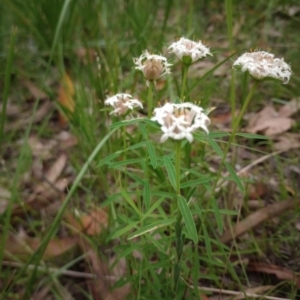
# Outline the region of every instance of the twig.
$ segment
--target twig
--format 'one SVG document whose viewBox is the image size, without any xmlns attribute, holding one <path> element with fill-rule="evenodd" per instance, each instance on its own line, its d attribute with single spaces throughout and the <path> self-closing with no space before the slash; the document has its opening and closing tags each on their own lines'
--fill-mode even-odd
<svg viewBox="0 0 300 300">
<path fill-rule="evenodd" d="M 205 291 L 217 293 L 222 294 L 233 295 L 247 297 L 259 298 L 273 300 L 291 300 L 286 298 L 281 298 L 270 296 L 261 295 L 253 293 L 245 292 L 240 292 L 228 290 L 220 289 L 217 288 L 203 287 L 202 286 L 197 288 L 201 291 Z M 191 288 L 195 288 L 194 287 L 190 285 Z"/>
<path fill-rule="evenodd" d="M 66 270 L 50 267 L 41 266 L 37 266 L 37 268 L 38 271 L 46 272 L 50 272 L 63 275 L 72 277 L 90 279 L 95 279 L 97 276 L 95 274 L 89 273 L 80 272 L 76 271 Z M 6 261 L 3 261 L 2 264 L 6 266 L 10 266 L 16 268 L 22 268 L 24 265 L 22 263 Z M 34 265 L 28 265 L 28 269 L 34 269 L 36 266 Z"/>
</svg>

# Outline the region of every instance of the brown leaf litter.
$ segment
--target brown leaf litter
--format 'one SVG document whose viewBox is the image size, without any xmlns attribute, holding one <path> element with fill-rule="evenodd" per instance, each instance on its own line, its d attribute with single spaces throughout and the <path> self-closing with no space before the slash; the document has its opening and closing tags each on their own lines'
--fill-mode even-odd
<svg viewBox="0 0 300 300">
<path fill-rule="evenodd" d="M 248 121 L 248 125 L 245 130 L 246 132 L 253 133 L 261 133 L 267 136 L 271 137 L 276 135 L 281 134 L 287 131 L 294 125 L 295 121 L 290 117 L 294 114 L 300 109 L 300 99 L 298 98 L 292 100 L 285 105 L 281 107 L 278 111 L 274 108 L 274 106 L 270 104 L 263 108 L 260 112 L 251 114 L 251 115 Z"/>
<path fill-rule="evenodd" d="M 270 219 L 282 214 L 285 211 L 297 207 L 300 203 L 298 199 L 298 201 L 292 200 L 284 200 L 286 201 L 281 201 L 258 210 L 236 224 L 232 228 L 227 231 L 219 238 L 222 243 L 227 243 L 251 229 L 257 226 L 266 220 Z"/>
</svg>

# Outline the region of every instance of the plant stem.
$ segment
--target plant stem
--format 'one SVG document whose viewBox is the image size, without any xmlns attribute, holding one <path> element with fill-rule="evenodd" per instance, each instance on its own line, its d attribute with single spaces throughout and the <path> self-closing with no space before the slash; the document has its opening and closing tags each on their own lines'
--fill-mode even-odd
<svg viewBox="0 0 300 300">
<path fill-rule="evenodd" d="M 181 259 L 183 247 L 182 230 L 182 217 L 180 212 L 178 208 L 179 207 L 178 202 L 179 201 L 180 201 L 179 195 L 180 197 L 180 172 L 181 150 L 181 141 L 176 141 L 175 165 L 176 177 L 176 202 L 174 202 L 174 205 L 176 209 L 174 209 L 175 214 L 177 214 L 177 221 L 175 226 L 176 244 L 176 261 L 174 267 L 174 295 L 176 296 L 177 294 L 180 275 L 181 263 Z"/>
<path fill-rule="evenodd" d="M 180 96 L 180 100 L 184 100 L 185 94 L 186 85 L 187 77 L 189 66 L 185 64 L 182 64 L 182 83 Z"/>
<path fill-rule="evenodd" d="M 3 135 L 5 122 L 6 118 L 6 110 L 8 99 L 8 95 L 10 86 L 12 69 L 14 53 L 14 48 L 17 32 L 17 30 L 14 26 L 12 29 L 10 43 L 8 57 L 5 72 L 5 79 L 3 95 L 3 99 L 2 112 L 0 120 L 0 146 L 2 143 Z"/>
<path fill-rule="evenodd" d="M 181 141 L 179 140 L 180 141 L 176 141 L 176 151 L 175 162 L 176 180 L 176 193 L 178 197 L 180 194 L 180 170 L 181 152 Z"/>
<path fill-rule="evenodd" d="M 148 89 L 148 96 L 147 100 L 148 106 L 148 118 L 150 119 L 152 115 L 153 103 L 153 84 L 154 86 L 153 82 L 150 82 Z"/>
<path fill-rule="evenodd" d="M 220 165 L 217 175 L 217 178 L 214 184 L 212 191 L 213 194 L 215 191 L 218 180 L 221 174 L 222 168 L 231 145 L 234 139 L 238 129 L 243 116 L 244 116 L 246 110 L 255 91 L 258 85 L 258 81 L 256 79 L 247 97 L 244 102 L 241 110 L 237 118 L 234 123 L 232 131 L 228 142 L 224 151 L 222 159 Z M 230 209 L 230 208 L 231 207 L 227 208 Z"/>
<path fill-rule="evenodd" d="M 184 100 L 185 98 L 185 93 L 186 87 L 187 77 L 189 66 L 185 64 L 182 64 L 182 84 L 180 96 L 180 100 Z M 189 168 L 190 168 L 191 159 L 190 158 L 191 148 L 189 143 L 187 143 L 184 149 L 185 155 L 185 159 L 186 167 Z"/>
</svg>

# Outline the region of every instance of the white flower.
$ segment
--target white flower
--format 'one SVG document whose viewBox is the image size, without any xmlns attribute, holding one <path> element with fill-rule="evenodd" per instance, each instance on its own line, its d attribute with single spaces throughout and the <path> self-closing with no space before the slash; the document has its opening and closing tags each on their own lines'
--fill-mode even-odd
<svg viewBox="0 0 300 300">
<path fill-rule="evenodd" d="M 285 63 L 283 58 L 279 59 L 280 58 L 275 58 L 275 55 L 271 53 L 263 51 L 258 51 L 254 52 L 250 52 L 246 53 L 241 56 L 234 62 L 233 67 L 239 67 L 243 72 L 248 71 L 250 75 L 257 79 L 272 78 L 280 80 L 285 84 L 289 81 L 291 74 L 291 67 L 286 63 Z"/>
<path fill-rule="evenodd" d="M 192 133 L 200 127 L 208 133 L 207 127 L 210 123 L 210 119 L 203 113 L 203 109 L 191 103 L 183 103 L 179 104 L 171 103 L 166 103 L 164 106 L 154 109 L 154 114 L 155 116 L 150 119 L 156 121 L 161 125 L 161 130 L 164 132 L 161 138 L 161 142 L 163 142 L 170 138 L 177 140 L 180 140 L 186 138 L 189 142 L 193 141 Z"/>
<path fill-rule="evenodd" d="M 143 107 L 142 103 L 138 100 L 136 99 L 132 99 L 132 97 L 130 94 L 120 93 L 119 93 L 105 100 L 105 105 L 109 105 L 113 107 L 114 109 L 110 114 L 118 115 L 122 115 L 126 113 L 129 109 L 133 111 L 134 107 L 138 107 L 143 108 Z"/>
<path fill-rule="evenodd" d="M 156 84 L 156 80 L 162 76 L 170 73 L 170 67 L 172 64 L 167 63 L 167 58 L 163 56 L 151 54 L 146 50 L 145 50 L 142 55 L 138 58 L 134 58 L 133 60 L 136 65 L 136 69 L 140 70 L 144 73 L 143 74 L 147 81 L 147 85 L 149 86 L 150 81 L 153 81 L 155 85 Z"/>
<path fill-rule="evenodd" d="M 171 51 L 170 52 L 175 54 L 180 60 L 188 64 L 192 64 L 200 59 L 205 57 L 209 55 L 213 56 L 212 55 L 209 49 L 209 48 L 204 45 L 203 45 L 201 41 L 197 42 L 182 37 L 179 41 L 173 43 L 167 48 Z"/>
</svg>

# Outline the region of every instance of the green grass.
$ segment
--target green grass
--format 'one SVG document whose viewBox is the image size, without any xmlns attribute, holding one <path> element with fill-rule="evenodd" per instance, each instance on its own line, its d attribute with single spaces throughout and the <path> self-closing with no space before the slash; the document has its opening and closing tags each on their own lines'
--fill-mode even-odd
<svg viewBox="0 0 300 300">
<path fill-rule="evenodd" d="M 267 193 L 268 199 L 256 199 L 267 205 L 290 198 L 298 201 L 299 177 L 287 169 L 290 165 L 299 166 L 299 148 L 276 156 L 253 168 L 252 178 L 243 179 L 236 175 L 236 164 L 244 166 L 272 151 L 272 143 L 255 135 L 230 135 L 220 132 L 212 123 L 209 136 L 200 131 L 194 134 L 194 141 L 189 148 L 184 141 L 178 147 L 171 141 L 159 144 L 160 132 L 158 125 L 146 120 L 123 122 L 122 118 L 111 118 L 103 102 L 108 96 L 125 91 L 144 102 L 143 116 L 147 117 L 147 102 L 150 97 L 142 73 L 134 69 L 133 60 L 146 49 L 156 54 L 163 54 L 173 63 L 171 75 L 164 76 L 153 93 L 153 108 L 167 101 L 175 102 L 183 89 L 188 102 L 200 103 L 205 109 L 225 103 L 234 111 L 242 108 L 252 85 L 252 79 L 231 69 L 233 60 L 245 51 L 257 48 L 271 51 L 292 65 L 293 75 L 288 85 L 271 82 L 260 82 L 245 112 L 255 112 L 277 98 L 276 106 L 299 96 L 299 75 L 298 52 L 300 41 L 297 31 L 300 20 L 299 13 L 292 17 L 286 11 L 298 1 L 272 1 L 267 4 L 263 1 L 212 1 L 208 2 L 167 0 L 158 2 L 144 1 L 63 1 L 3 0 L 0 4 L 0 86 L 1 90 L 0 153 L 3 158 L 0 167 L 0 186 L 11 192 L 11 198 L 5 212 L 0 215 L 0 232 L 1 238 L 0 261 L 8 260 L 4 245 L 11 234 L 25 234 L 43 241 L 37 251 L 29 254 L 25 260 L 15 255 L 12 260 L 21 264 L 19 269 L 0 264 L 1 298 L 6 299 L 28 299 L 43 288 L 49 287 L 48 295 L 55 299 L 65 299 L 68 293 L 75 299 L 97 299 L 88 286 L 87 280 L 80 280 L 51 272 L 41 272 L 37 266 L 53 267 L 91 273 L 95 272 L 95 267 L 80 256 L 86 254 L 80 246 L 61 259 L 44 259 L 43 255 L 50 240 L 55 237 L 75 236 L 87 242 L 102 262 L 114 256 L 118 268 L 121 260 L 125 259 L 126 269 L 122 276 L 108 283 L 105 278 L 112 274 L 100 274 L 97 283 L 104 282 L 109 294 L 109 287 L 118 288 L 130 283 L 129 299 L 202 299 L 196 287 L 205 286 L 238 291 L 244 291 L 255 284 L 275 286 L 269 295 L 294 299 L 300 298 L 296 288 L 290 281 L 279 281 L 270 276 L 252 276 L 247 270 L 246 260 L 251 259 L 266 261 L 299 273 L 299 268 L 290 261 L 300 254 L 297 249 L 299 209 L 294 209 L 247 232 L 247 237 L 223 245 L 218 238 L 223 232 L 254 211 L 247 206 L 248 192 L 246 181 L 270 183 L 269 179 L 275 180 L 278 186 Z M 63 130 L 68 130 L 77 137 L 78 145 L 67 150 L 69 174 L 74 177 L 65 193 L 53 201 L 61 203 L 54 214 L 44 215 L 43 209 L 29 209 L 22 206 L 35 179 L 25 182 L 37 159 L 28 144 L 28 139 L 34 135 L 45 142 L 52 140 Z M 167 51 L 168 45 L 181 36 L 204 41 L 215 55 L 202 60 L 208 63 L 203 76 L 190 76 L 193 70 L 188 71 L 187 84 L 182 90 L 181 63 Z M 95 236 L 72 232 L 64 215 L 69 212 L 87 212 L 95 207 L 102 207 L 109 215 L 108 228 Z M 58 110 L 64 110 L 58 103 L 58 88 L 66 71 L 73 81 L 75 110 L 66 127 L 60 127 L 57 120 Z M 32 82 L 47 94 L 55 109 L 48 112 L 42 122 L 34 123 L 35 113 L 46 99 L 32 99 L 22 84 L 26 80 Z M 28 125 L 15 130 L 10 128 L 18 118 L 6 116 L 7 106 L 12 104 L 30 115 Z M 49 158 L 40 159 L 45 170 L 54 162 L 59 151 L 54 149 Z M 252 152 L 248 161 L 234 154 L 232 148 Z M 218 189 L 218 179 L 224 179 L 228 188 Z M 14 215 L 15 205 L 21 205 L 21 218 Z M 234 131 L 244 126 L 243 120 L 236 118 L 237 122 Z M 239 215 L 236 203 L 245 200 Z M 225 69 L 222 76 L 216 76 L 214 70 Z M 80 57 L 77 53 L 83 49 L 87 52 Z M 229 160 L 224 156 L 228 153 L 232 154 Z M 291 132 L 297 132 L 297 123 Z"/>
</svg>

